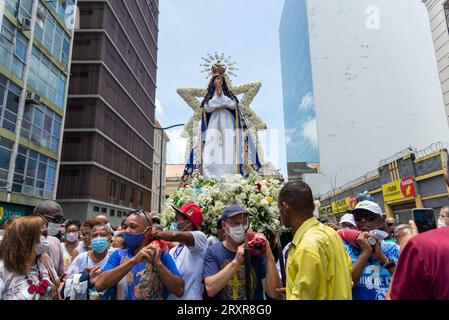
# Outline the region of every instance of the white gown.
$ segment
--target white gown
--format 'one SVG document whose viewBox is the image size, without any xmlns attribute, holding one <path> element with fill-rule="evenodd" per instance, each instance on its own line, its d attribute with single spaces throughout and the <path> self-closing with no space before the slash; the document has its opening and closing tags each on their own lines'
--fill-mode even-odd
<svg viewBox="0 0 449 320">
<path fill-rule="evenodd" d="M 213 176 L 220 177 L 229 174 L 238 174 L 237 165 L 241 156 L 236 154 L 236 123 L 235 116 L 228 110 L 235 110 L 236 106 L 236 102 L 223 94 L 219 97 L 214 93 L 213 98 L 207 103 L 204 106 L 206 112 L 211 113 L 205 139 L 205 143 L 203 151 L 203 176 L 207 179 Z"/>
</svg>

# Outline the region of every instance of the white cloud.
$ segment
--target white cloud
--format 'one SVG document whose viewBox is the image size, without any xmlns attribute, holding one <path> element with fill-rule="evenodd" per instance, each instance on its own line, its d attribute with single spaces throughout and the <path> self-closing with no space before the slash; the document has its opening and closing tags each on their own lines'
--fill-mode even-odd
<svg viewBox="0 0 449 320">
<path fill-rule="evenodd" d="M 285 142 L 287 146 L 292 143 L 292 142 L 296 140 L 296 136 L 298 132 L 298 129 L 294 128 L 292 129 L 290 128 L 285 130 Z"/>
<path fill-rule="evenodd" d="M 156 113 L 157 117 L 159 117 L 163 115 L 164 114 L 164 110 L 162 105 L 159 99 L 156 97 L 155 105 L 156 107 Z"/>
<path fill-rule="evenodd" d="M 317 125 L 316 120 L 315 118 L 306 120 L 303 125 L 302 128 L 302 133 L 305 138 L 311 143 L 314 148 L 318 148 L 317 131 Z"/>
<path fill-rule="evenodd" d="M 187 139 L 181 137 L 181 133 L 183 129 L 182 127 L 177 128 L 165 131 L 169 137 L 170 140 L 167 147 L 167 164 L 181 164 L 185 163 L 185 152 L 187 143 Z"/>
<path fill-rule="evenodd" d="M 305 111 L 306 111 L 313 108 L 314 104 L 314 97 L 312 92 L 310 91 L 305 95 L 304 95 L 302 99 L 298 109 L 300 112 Z"/>
</svg>

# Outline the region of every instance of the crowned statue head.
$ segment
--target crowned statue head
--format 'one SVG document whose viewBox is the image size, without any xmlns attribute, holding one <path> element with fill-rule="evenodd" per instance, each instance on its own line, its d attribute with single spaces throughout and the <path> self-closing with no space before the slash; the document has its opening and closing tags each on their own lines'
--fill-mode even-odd
<svg viewBox="0 0 449 320">
<path fill-rule="evenodd" d="M 229 76 L 236 76 L 233 71 L 239 70 L 235 66 L 235 62 L 231 62 L 231 57 L 225 58 L 224 54 L 218 55 L 216 52 L 215 55 L 208 54 L 207 58 L 202 58 L 204 62 L 201 66 L 203 68 L 202 73 L 206 73 L 208 80 L 210 76 L 207 92 L 202 102 L 202 107 L 206 103 L 213 98 L 217 86 L 221 86 L 224 94 L 228 97 L 235 100 L 238 104 L 238 98 L 233 94 L 228 85 L 231 81 L 230 82 Z"/>
</svg>

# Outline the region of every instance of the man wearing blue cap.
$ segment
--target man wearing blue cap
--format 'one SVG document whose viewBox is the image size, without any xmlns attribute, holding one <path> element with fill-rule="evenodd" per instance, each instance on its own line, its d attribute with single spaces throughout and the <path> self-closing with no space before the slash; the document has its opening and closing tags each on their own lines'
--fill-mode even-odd
<svg viewBox="0 0 449 320">
<path fill-rule="evenodd" d="M 207 250 L 204 262 L 203 275 L 205 287 L 205 294 L 210 298 L 218 300 L 246 300 L 245 286 L 244 243 L 249 222 L 247 210 L 238 205 L 231 205 L 224 209 L 223 215 L 220 218 L 224 234 L 225 241 L 211 245 Z M 255 257 L 251 256 L 250 261 L 251 285 L 250 283 L 251 296 L 251 300 L 262 300 L 264 297 L 264 292 L 271 298 L 276 298 L 276 288 L 280 288 L 280 282 L 276 267 L 274 258 L 268 242 L 264 237 L 266 247 L 266 251 L 265 255 Z"/>
</svg>

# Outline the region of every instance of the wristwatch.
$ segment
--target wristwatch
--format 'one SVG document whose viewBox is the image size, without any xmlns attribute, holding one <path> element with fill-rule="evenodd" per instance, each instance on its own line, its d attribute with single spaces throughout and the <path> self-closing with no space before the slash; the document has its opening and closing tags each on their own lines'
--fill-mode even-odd
<svg viewBox="0 0 449 320">
<path fill-rule="evenodd" d="M 390 258 L 388 258 L 386 263 L 383 266 L 382 264 L 382 268 L 389 269 L 396 266 L 396 261 L 395 263 L 394 259 Z"/>
</svg>

